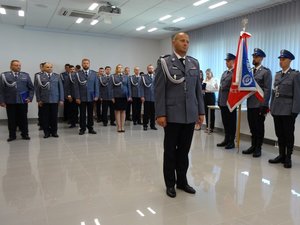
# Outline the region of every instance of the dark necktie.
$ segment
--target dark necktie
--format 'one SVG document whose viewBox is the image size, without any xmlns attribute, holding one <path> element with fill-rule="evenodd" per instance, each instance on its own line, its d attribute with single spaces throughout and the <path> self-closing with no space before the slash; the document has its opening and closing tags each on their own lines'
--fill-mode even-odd
<svg viewBox="0 0 300 225">
<path fill-rule="evenodd" d="M 50 75 L 51 76 L 49 72 L 48 74 L 48 78 L 50 79 Z"/>
<path fill-rule="evenodd" d="M 282 73 L 281 76 L 282 79 L 285 75 L 285 73 Z"/>
<path fill-rule="evenodd" d="M 184 63 L 185 59 L 184 58 L 180 58 L 179 60 L 182 64 L 185 69 L 185 64 Z"/>
<path fill-rule="evenodd" d="M 85 73 L 86 78 L 88 78 L 88 74 L 86 70 Z"/>
<path fill-rule="evenodd" d="M 16 72 L 15 74 L 14 72 L 14 76 L 17 80 L 18 76 L 18 72 Z"/>
<path fill-rule="evenodd" d="M 254 74 L 256 74 L 257 70 L 258 69 L 254 68 L 253 73 Z"/>
</svg>

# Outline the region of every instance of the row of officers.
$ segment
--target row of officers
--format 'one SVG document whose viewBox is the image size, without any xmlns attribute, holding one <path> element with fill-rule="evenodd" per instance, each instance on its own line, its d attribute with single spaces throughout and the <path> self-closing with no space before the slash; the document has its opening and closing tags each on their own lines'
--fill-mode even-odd
<svg viewBox="0 0 300 225">
<path fill-rule="evenodd" d="M 11 60 L 10 71 L 2 73 L 0 79 L 0 102 L 1 106 L 6 108 L 9 134 L 8 142 L 12 141 L 16 139 L 16 129 L 19 127 L 22 139 L 29 140 L 27 115 L 28 109 L 28 103 L 32 102 L 35 93 L 38 105 L 39 123 L 44 133 L 44 138 L 52 137 L 58 137 L 57 129 L 58 117 L 58 109 L 59 105 L 68 104 L 68 113 L 70 121 L 70 127 L 75 127 L 78 119 L 78 110 L 79 112 L 79 125 L 80 123 L 79 135 L 83 135 L 87 129 L 90 134 L 97 134 L 93 128 L 94 122 L 93 117 L 94 103 L 96 102 L 102 105 L 102 117 L 103 125 L 107 127 L 108 121 L 107 111 L 110 107 L 110 115 L 111 125 L 115 125 L 114 120 L 116 121 L 117 129 L 119 133 L 125 132 L 124 126 L 126 111 L 129 102 L 132 102 L 134 124 L 141 123 L 141 110 L 142 102 L 144 105 L 143 124 L 144 130 L 148 130 L 148 125 L 150 120 L 150 128 L 156 131 L 155 122 L 154 97 L 154 68 L 151 64 L 147 66 L 147 74 L 139 75 L 139 68 L 135 67 L 135 74 L 131 76 L 123 75 L 123 68 L 120 64 L 116 66 L 115 73 L 111 75 L 111 69 L 108 65 L 105 69 L 101 68 L 98 73 L 90 69 L 90 59 L 82 59 L 82 70 L 76 72 L 74 66 L 70 65 L 67 72 L 60 74 L 54 73 L 52 64 L 48 63 L 41 63 L 40 66 L 41 71 L 35 74 L 33 83 L 28 73 L 21 72 L 21 62 L 18 60 Z"/>
</svg>

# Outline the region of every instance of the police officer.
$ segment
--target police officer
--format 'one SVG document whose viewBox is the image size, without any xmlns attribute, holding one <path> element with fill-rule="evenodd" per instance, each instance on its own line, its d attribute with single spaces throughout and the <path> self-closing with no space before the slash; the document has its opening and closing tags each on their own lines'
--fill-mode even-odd
<svg viewBox="0 0 300 225">
<path fill-rule="evenodd" d="M 126 115 L 126 119 L 124 120 L 128 121 L 132 121 L 131 114 L 132 105 L 132 101 L 128 101 L 130 102 L 127 102 Z M 124 75 L 128 77 L 129 79 L 130 75 L 130 69 L 129 67 L 125 67 L 124 70 Z"/>
<path fill-rule="evenodd" d="M 110 124 L 113 126 L 115 126 L 115 118 L 114 107 L 112 101 L 112 87 L 111 72 L 111 68 L 110 66 L 106 66 L 105 69 L 105 73 L 104 75 L 99 77 L 100 85 L 100 96 L 102 103 L 102 121 L 104 126 L 107 126 L 108 122 L 108 107 L 110 111 Z"/>
<path fill-rule="evenodd" d="M 299 71 L 292 70 L 290 66 L 291 61 L 295 59 L 294 55 L 287 50 L 281 50 L 279 58 L 280 60 L 280 66 L 282 70 L 276 73 L 272 95 L 270 110 L 274 120 L 275 132 L 278 139 L 279 154 L 276 158 L 268 160 L 270 161 L 268 162 L 274 164 L 279 163 L 283 163 L 285 168 L 291 168 L 292 166 L 291 156 L 293 152 L 294 143 L 294 139 L 295 121 L 297 116 L 300 111 L 300 75 Z"/>
<path fill-rule="evenodd" d="M 139 124 L 141 124 L 141 104 L 142 106 L 141 97 L 141 90 L 140 92 L 141 86 L 141 77 L 139 74 L 139 67 L 135 67 L 134 70 L 134 75 L 130 76 L 131 87 L 132 101 L 132 117 L 133 123 L 134 125 Z"/>
<path fill-rule="evenodd" d="M 16 139 L 16 127 L 19 126 L 21 133 L 22 139 L 29 140 L 30 138 L 28 134 L 28 121 L 27 117 L 28 109 L 28 104 L 32 101 L 34 93 L 34 87 L 32 83 L 31 79 L 28 73 L 21 72 L 21 62 L 18 60 L 12 60 L 10 66 L 11 71 L 5 72 L 1 74 L 0 81 L 0 106 L 6 107 L 8 122 L 9 137 L 7 140 L 8 142 L 12 141 Z"/>
<path fill-rule="evenodd" d="M 218 147 L 225 147 L 225 149 L 230 149 L 235 148 L 235 142 L 234 144 L 236 129 L 236 109 L 232 112 L 230 112 L 227 103 L 228 96 L 230 89 L 232 81 L 233 71 L 234 67 L 235 55 L 231 54 L 232 53 L 227 53 L 226 58 L 226 65 L 228 69 L 222 74 L 219 91 L 218 102 L 218 107 L 219 105 L 221 111 L 222 121 L 224 127 L 225 133 L 225 138 L 222 142 L 217 144 Z"/>
<path fill-rule="evenodd" d="M 188 183 L 186 175 L 189 163 L 188 155 L 193 137 L 195 122 L 203 123 L 205 111 L 201 85 L 199 74 L 200 74 L 199 64 L 197 60 L 191 57 L 186 55 L 189 45 L 189 36 L 185 33 L 179 33 L 174 36 L 172 43 L 173 43 L 174 53 L 171 55 L 162 56 L 158 61 L 156 72 L 155 85 L 155 106 L 157 123 L 164 128 L 164 156 L 163 169 L 167 195 L 172 198 L 176 197 L 175 185 L 180 189 L 188 193 L 195 194 L 195 190 Z"/>
<path fill-rule="evenodd" d="M 36 76 L 35 88 L 36 94 L 36 99 L 40 108 L 41 116 L 42 127 L 44 132 L 44 138 L 49 138 L 51 134 L 55 138 L 59 137 L 57 133 L 58 113 L 58 103 L 63 106 L 64 100 L 64 91 L 63 84 L 61 80 L 61 76 L 59 74 L 53 73 L 53 65 L 49 63 L 45 63 L 43 67 L 44 72 Z"/>
<path fill-rule="evenodd" d="M 93 118 L 93 103 L 98 100 L 99 96 L 99 81 L 97 77 L 97 73 L 90 69 L 90 59 L 82 59 L 82 70 L 77 73 L 74 85 L 75 87 L 75 93 L 76 103 L 79 104 L 80 110 L 80 128 L 79 135 L 83 135 L 88 127 L 88 129 L 90 134 L 96 134 L 96 132 L 93 128 L 94 123 Z"/>
<path fill-rule="evenodd" d="M 44 63 L 40 63 L 40 71 L 36 73 L 35 72 L 34 79 L 34 86 L 36 86 L 36 83 L 35 85 L 37 75 L 41 74 L 42 72 L 43 74 L 43 66 L 44 66 L 46 62 L 42 62 Z M 38 122 L 39 130 L 42 130 L 41 123 L 40 107 L 38 105 Z"/>
<path fill-rule="evenodd" d="M 151 64 L 147 66 L 147 71 L 148 73 L 141 76 L 141 87 L 140 92 L 141 90 L 141 100 L 144 105 L 143 124 L 143 129 L 146 131 L 148 128 L 148 124 L 150 119 L 150 128 L 153 130 L 157 130 L 156 126 L 155 125 L 155 114 L 154 85 L 155 77 L 154 72 L 154 68 Z"/>
<path fill-rule="evenodd" d="M 100 97 L 96 103 L 96 111 L 97 119 L 97 123 L 100 123 L 102 120 L 102 107 L 101 92 L 101 85 L 99 85 L 100 91 L 99 89 Z M 104 73 L 104 68 L 102 67 L 100 67 L 98 71 L 98 78 L 100 83 L 100 79 L 103 77 Z"/>
<path fill-rule="evenodd" d="M 269 110 L 269 102 L 271 94 L 272 79 L 272 75 L 270 70 L 262 65 L 263 58 L 267 57 L 262 49 L 256 48 L 255 47 L 253 55 L 252 53 L 253 59 L 253 75 L 258 85 L 260 86 L 264 93 L 264 101 L 260 102 L 255 95 L 250 96 L 247 100 L 247 117 L 250 130 L 251 134 L 251 146 L 246 150 L 241 153 L 246 154 L 253 154 L 253 157 L 261 157 L 261 147 L 263 143 L 264 135 L 264 124 L 265 118 Z"/>
<path fill-rule="evenodd" d="M 76 104 L 75 93 L 75 88 L 74 83 L 75 85 L 75 79 L 77 78 L 77 74 L 73 65 L 70 65 L 69 68 L 69 72 L 68 77 L 65 78 L 65 85 L 64 85 L 66 88 L 65 92 L 70 105 L 69 112 L 69 118 L 70 124 L 69 128 L 73 128 L 76 127 L 76 123 L 78 123 L 78 105 Z"/>
<path fill-rule="evenodd" d="M 64 86 L 64 90 L 67 90 L 68 86 L 67 88 L 69 82 L 67 80 L 69 76 L 69 69 L 70 65 L 68 62 L 66 65 L 65 63 L 64 69 L 65 67 L 65 71 L 64 72 L 60 74 L 61 78 L 62 81 Z M 64 103 L 64 110 L 63 114 L 64 116 L 64 121 L 66 121 L 70 122 L 69 120 L 70 103 L 67 98 L 67 94 L 65 92 L 64 94 L 65 98 Z"/>
</svg>

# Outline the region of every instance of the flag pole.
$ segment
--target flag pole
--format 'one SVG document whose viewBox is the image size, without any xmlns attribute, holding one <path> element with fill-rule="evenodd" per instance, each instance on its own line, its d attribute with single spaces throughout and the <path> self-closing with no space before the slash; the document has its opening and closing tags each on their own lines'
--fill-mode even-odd
<svg viewBox="0 0 300 225">
<path fill-rule="evenodd" d="M 237 140 L 237 153 L 239 153 L 240 149 L 240 136 L 241 120 L 241 113 L 242 109 L 241 111 L 242 108 L 241 103 L 238 108 L 238 121 L 236 134 Z M 246 31 L 246 27 L 248 23 L 248 19 L 246 18 L 245 17 L 242 21 L 243 30 L 244 32 Z"/>
</svg>

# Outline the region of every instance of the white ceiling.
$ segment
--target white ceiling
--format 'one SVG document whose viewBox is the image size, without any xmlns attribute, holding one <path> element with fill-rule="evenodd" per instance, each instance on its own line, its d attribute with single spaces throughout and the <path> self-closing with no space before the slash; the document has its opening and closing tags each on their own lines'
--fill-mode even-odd
<svg viewBox="0 0 300 225">
<path fill-rule="evenodd" d="M 80 24 L 75 23 L 76 17 L 66 17 L 58 15 L 61 8 L 74 9 L 82 11 L 88 11 L 88 7 L 98 0 L 0 0 L 0 5 L 20 6 L 25 12 L 25 17 L 19 17 L 16 11 L 7 11 L 7 15 L 0 15 L 0 23 L 24 26 L 25 29 L 37 29 L 54 31 L 72 33 L 76 33 L 92 35 L 113 35 L 157 39 L 161 39 L 170 36 L 173 32 L 163 30 L 164 27 L 178 27 L 185 31 L 197 28 L 250 12 L 251 12 L 283 2 L 286 2 L 290 0 L 227 0 L 229 4 L 212 10 L 208 9 L 209 6 L 222 0 L 212 0 L 198 7 L 192 5 L 198 0 L 110 0 L 111 3 L 121 8 L 122 12 L 120 16 L 113 16 L 112 20 L 112 24 L 107 24 L 102 21 L 100 16 L 100 22 L 94 26 L 90 25 L 91 20 L 85 20 Z M 159 18 L 168 14 L 172 15 L 172 18 L 162 22 L 159 21 Z M 171 22 L 173 19 L 184 16 L 186 19 L 175 24 Z M 153 27 L 158 27 L 157 31 L 148 34 L 147 30 Z M 136 28 L 143 25 L 147 28 L 138 32 Z M 95 11 L 97 13 L 98 7 Z"/>
</svg>

